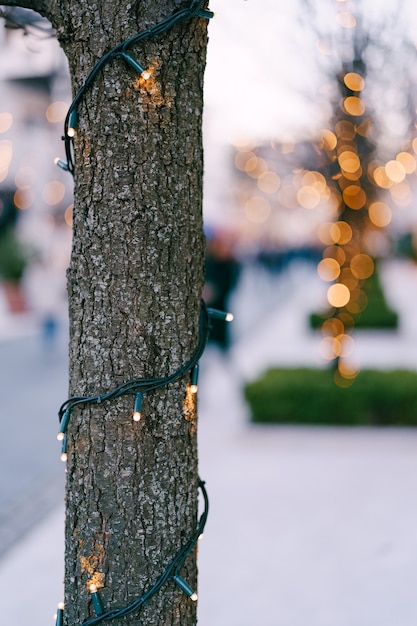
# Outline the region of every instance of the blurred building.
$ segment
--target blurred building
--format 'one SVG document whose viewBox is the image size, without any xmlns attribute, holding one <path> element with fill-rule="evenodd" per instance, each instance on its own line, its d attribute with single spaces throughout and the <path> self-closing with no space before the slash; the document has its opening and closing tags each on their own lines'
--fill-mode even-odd
<svg viewBox="0 0 417 626">
<path fill-rule="evenodd" d="M 63 155 L 63 145 L 61 139 L 64 119 L 71 99 L 69 78 L 65 56 L 55 38 L 48 22 L 30 11 L 18 8 L 6 8 L 7 19 L 0 19 L 0 228 L 15 221 L 20 239 L 29 246 L 34 264 L 28 271 L 58 273 L 62 276 L 68 263 L 71 237 L 72 201 L 72 178 L 54 164 L 54 157 Z M 36 275 L 28 288 L 37 291 L 32 285 L 36 282 Z"/>
</svg>

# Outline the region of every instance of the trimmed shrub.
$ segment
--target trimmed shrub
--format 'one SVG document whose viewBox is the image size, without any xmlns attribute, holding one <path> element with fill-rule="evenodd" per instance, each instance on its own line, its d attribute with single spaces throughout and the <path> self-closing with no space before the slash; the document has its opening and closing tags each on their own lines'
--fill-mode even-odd
<svg viewBox="0 0 417 626">
<path fill-rule="evenodd" d="M 341 388 L 335 384 L 332 369 L 320 369 L 299 368 L 295 369 L 270 369 L 258 380 L 245 385 L 244 393 L 251 410 L 253 421 L 259 423 L 330 425 L 372 426 L 376 425 L 417 426 L 417 372 L 403 370 L 387 371 L 365 370 L 361 371 L 352 385 L 346 388 Z"/>
</svg>

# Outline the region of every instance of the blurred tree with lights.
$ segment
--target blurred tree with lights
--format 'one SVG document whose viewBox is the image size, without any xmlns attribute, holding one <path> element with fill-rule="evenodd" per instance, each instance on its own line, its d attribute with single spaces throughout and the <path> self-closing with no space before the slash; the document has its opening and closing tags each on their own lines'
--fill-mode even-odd
<svg viewBox="0 0 417 626">
<path fill-rule="evenodd" d="M 350 385 L 359 371 L 353 358 L 354 344 L 350 332 L 354 326 L 365 326 L 394 327 L 398 316 L 387 307 L 382 295 L 377 268 L 377 257 L 387 251 L 387 237 L 384 231 L 391 221 L 397 198 L 407 194 L 406 177 L 417 169 L 413 147 L 414 127 L 413 92 L 411 88 L 412 67 L 401 61 L 408 51 L 415 59 L 415 48 L 402 37 L 400 47 L 398 41 L 401 24 L 401 6 L 395 7 L 396 13 L 381 24 L 378 19 L 368 20 L 362 7 L 353 13 L 349 2 L 338 2 L 334 16 L 339 29 L 324 33 L 318 16 L 325 8 L 304 0 L 308 25 L 316 30 L 319 48 L 339 60 L 331 65 L 337 88 L 333 89 L 332 114 L 328 127 L 324 130 L 318 147 L 320 158 L 318 170 L 324 175 L 331 194 L 334 218 L 320 227 L 318 236 L 325 247 L 318 269 L 320 277 L 331 283 L 327 293 L 329 309 L 321 316 L 313 315 L 313 324 L 321 323 L 324 336 L 323 349 L 326 358 L 336 366 L 335 379 L 340 386 Z M 387 143 L 388 130 L 384 125 L 389 112 L 385 102 L 394 82 L 393 75 L 396 71 L 402 83 L 401 88 L 405 104 L 402 108 L 402 130 L 401 145 L 394 136 Z M 376 94 L 383 92 L 383 110 L 378 110 Z M 381 55 L 384 61 L 389 84 L 382 74 Z M 329 12 L 333 11 L 334 3 L 328 3 Z M 372 308 L 372 314 L 367 314 L 367 308 Z M 409 200 L 412 195 L 408 187 Z"/>
<path fill-rule="evenodd" d="M 60 606 L 56 623 L 98 623 L 102 611 L 130 604 L 153 584 L 197 529 L 198 489 L 195 394 L 191 393 L 187 372 L 167 386 L 144 395 L 141 421 L 132 421 L 132 395 L 101 403 L 99 397 L 124 381 L 136 378 L 164 378 L 187 362 L 198 346 L 205 252 L 202 222 L 202 138 L 203 82 L 209 13 L 202 2 L 178 0 L 97 2 L 86 0 L 12 0 L 4 2 L 2 12 L 16 29 L 37 26 L 22 8 L 32 9 L 49 20 L 68 59 L 74 97 L 81 94 L 76 107 L 77 120 L 65 129 L 67 162 L 61 158 L 57 164 L 74 174 L 73 250 L 68 275 L 70 322 L 70 397 L 98 396 L 97 406 L 80 403 L 73 412 L 67 434 L 65 609 Z M 143 602 L 139 611 L 111 618 L 111 623 L 184 626 L 196 623 L 196 599 L 191 588 L 169 570 L 163 588 Z M 195 588 L 197 576 L 195 546 L 181 566 L 181 575 Z M 176 14 L 185 16 L 183 21 L 164 22 L 166 29 L 146 31 Z M 146 33 L 142 39 L 130 39 L 139 33 Z"/>
</svg>

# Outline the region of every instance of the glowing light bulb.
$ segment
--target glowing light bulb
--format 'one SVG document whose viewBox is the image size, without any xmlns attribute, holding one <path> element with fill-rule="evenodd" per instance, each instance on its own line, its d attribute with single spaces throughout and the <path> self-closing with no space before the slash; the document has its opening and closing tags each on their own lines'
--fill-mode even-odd
<svg viewBox="0 0 417 626">
<path fill-rule="evenodd" d="M 141 419 L 141 411 L 143 400 L 143 396 L 141 392 L 135 394 L 135 399 L 133 416 L 132 417 L 135 422 L 139 422 Z"/>
<path fill-rule="evenodd" d="M 61 602 L 57 605 L 57 612 L 55 616 L 56 622 L 56 626 L 63 626 L 63 618 L 64 604 L 65 603 Z"/>
<path fill-rule="evenodd" d="M 54 160 L 54 164 L 61 168 L 62 170 L 67 171 L 68 171 L 69 168 L 68 163 L 65 162 L 60 159 L 58 158 L 60 157 L 56 157 Z"/>
<path fill-rule="evenodd" d="M 194 602 L 198 600 L 198 595 L 182 577 L 178 575 L 174 575 L 173 578 L 175 582 L 190 599 Z"/>
<path fill-rule="evenodd" d="M 231 322 L 234 318 L 233 314 L 229 312 L 226 312 L 211 308 L 207 308 L 207 312 L 209 316 L 209 317 L 223 321 Z"/>
<path fill-rule="evenodd" d="M 192 370 L 191 375 L 190 387 L 190 391 L 194 394 L 197 393 L 198 389 L 198 381 L 199 367 L 198 363 L 196 363 Z"/>
<path fill-rule="evenodd" d="M 150 72 L 143 67 L 139 62 L 130 55 L 124 52 L 120 53 L 120 54 L 125 60 L 140 76 L 146 80 L 151 76 Z"/>
<path fill-rule="evenodd" d="M 57 435 L 57 440 L 59 441 L 63 441 L 64 437 L 65 439 L 65 434 L 63 432 L 59 432 Z"/>
<path fill-rule="evenodd" d="M 68 458 L 67 451 L 67 438 L 66 434 L 63 435 L 65 436 L 61 438 L 62 443 L 61 448 L 61 453 L 60 458 L 62 462 L 66 462 Z M 61 434 L 61 433 L 62 432 L 58 433 Z"/>
<path fill-rule="evenodd" d="M 99 596 L 96 584 L 92 583 L 88 586 L 90 591 L 94 609 L 96 613 L 96 615 L 100 615 L 104 612 L 100 597 Z"/>
<path fill-rule="evenodd" d="M 71 138 L 75 136 L 76 132 L 76 129 L 78 125 L 78 114 L 76 109 L 72 110 L 69 116 L 67 132 L 67 136 Z"/>
</svg>

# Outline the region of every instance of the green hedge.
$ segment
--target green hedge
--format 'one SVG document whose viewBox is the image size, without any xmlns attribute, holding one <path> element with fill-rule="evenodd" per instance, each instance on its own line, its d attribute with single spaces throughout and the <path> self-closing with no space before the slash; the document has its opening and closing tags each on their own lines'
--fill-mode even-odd
<svg viewBox="0 0 417 626">
<path fill-rule="evenodd" d="M 317 369 L 299 368 L 297 369 L 270 369 L 260 379 L 245 386 L 245 395 L 250 407 L 253 421 L 259 423 L 276 423 L 320 425 L 371 425 L 417 426 L 417 372 L 403 370 L 389 371 L 364 370 L 360 372 L 353 384 L 347 388 L 338 387 L 334 382 L 332 369 Z"/>
<path fill-rule="evenodd" d="M 353 315 L 354 323 L 354 327 L 358 329 L 396 329 L 398 326 L 398 314 L 389 307 L 386 301 L 377 270 L 373 275 L 365 281 L 362 288 L 367 296 L 368 302 L 366 308 L 361 313 Z M 313 328 L 319 328 L 325 319 L 331 318 L 336 310 L 330 309 L 322 313 L 314 313 L 310 315 L 310 326 Z"/>
</svg>

